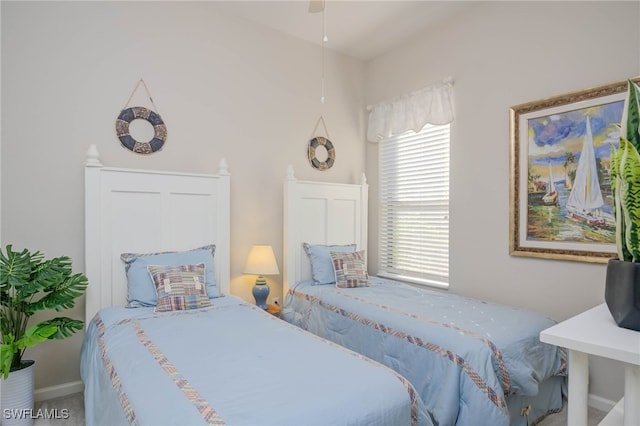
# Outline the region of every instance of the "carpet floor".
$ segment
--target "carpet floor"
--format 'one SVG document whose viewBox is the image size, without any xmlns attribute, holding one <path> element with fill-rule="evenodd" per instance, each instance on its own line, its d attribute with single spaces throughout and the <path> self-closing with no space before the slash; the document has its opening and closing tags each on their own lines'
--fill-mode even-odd
<svg viewBox="0 0 640 426">
<path fill-rule="evenodd" d="M 85 426 L 85 415 L 83 393 L 75 393 L 66 396 L 38 402 L 35 405 L 36 414 L 41 410 L 49 414 L 36 419 L 34 426 Z"/>
</svg>

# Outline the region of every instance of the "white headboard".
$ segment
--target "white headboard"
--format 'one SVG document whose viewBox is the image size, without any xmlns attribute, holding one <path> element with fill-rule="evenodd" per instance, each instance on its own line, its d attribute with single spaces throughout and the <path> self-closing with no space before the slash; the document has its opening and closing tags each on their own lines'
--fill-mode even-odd
<svg viewBox="0 0 640 426">
<path fill-rule="evenodd" d="M 297 180 L 294 176 L 293 168 L 289 166 L 284 184 L 284 261 L 283 298 L 286 298 L 290 287 L 299 281 L 311 278 L 310 263 L 302 245 L 303 243 L 333 245 L 356 244 L 358 250 L 367 249 L 368 185 L 363 173 L 361 184 L 349 184 L 303 181 Z"/>
<path fill-rule="evenodd" d="M 218 286 L 223 294 L 229 294 L 230 286 L 230 176 L 224 159 L 220 161 L 218 175 L 192 174 L 102 167 L 94 145 L 89 149 L 85 170 L 85 270 L 89 283 L 86 292 L 86 323 L 104 306 L 125 306 L 127 293 L 126 276 L 120 254 L 124 252 L 138 252 L 142 253 L 187 250 L 210 244 L 216 244 L 214 264 Z"/>
</svg>

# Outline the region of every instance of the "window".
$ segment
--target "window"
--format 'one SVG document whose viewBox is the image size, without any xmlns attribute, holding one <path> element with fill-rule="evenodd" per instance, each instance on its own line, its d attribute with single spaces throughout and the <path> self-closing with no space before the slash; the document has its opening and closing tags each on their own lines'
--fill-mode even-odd
<svg viewBox="0 0 640 426">
<path fill-rule="evenodd" d="M 383 139 L 379 144 L 379 177 L 380 181 L 379 206 L 379 275 L 422 284 L 448 288 L 449 264 L 449 193 L 450 125 L 427 125 L 418 133 L 411 131 Z"/>
</svg>

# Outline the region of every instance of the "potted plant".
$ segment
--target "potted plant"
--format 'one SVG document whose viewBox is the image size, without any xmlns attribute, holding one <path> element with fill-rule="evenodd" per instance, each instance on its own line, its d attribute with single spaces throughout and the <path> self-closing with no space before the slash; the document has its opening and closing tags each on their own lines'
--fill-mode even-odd
<svg viewBox="0 0 640 426">
<path fill-rule="evenodd" d="M 640 86 L 629 79 L 622 119 L 620 125 L 621 131 L 619 148 L 611 147 L 611 182 L 616 222 L 616 241 L 618 258 L 608 260 L 605 290 L 605 301 L 616 323 L 621 327 L 640 331 Z"/>
<path fill-rule="evenodd" d="M 25 349 L 49 339 L 60 339 L 68 337 L 84 327 L 83 321 L 62 317 L 53 318 L 28 327 L 29 318 L 38 311 L 52 309 L 60 311 L 74 307 L 74 300 L 83 294 L 88 284 L 86 276 L 80 273 L 72 273 L 71 258 L 64 256 L 46 260 L 43 254 L 25 249 L 19 252 L 12 249 L 12 245 L 7 245 L 6 252 L 0 251 L 0 327 L 2 334 L 0 344 L 0 378 L 3 420 L 3 424 L 15 424 L 10 421 L 26 420 L 26 423 L 32 423 L 28 410 L 33 409 L 33 372 L 34 360 L 22 360 Z"/>
</svg>

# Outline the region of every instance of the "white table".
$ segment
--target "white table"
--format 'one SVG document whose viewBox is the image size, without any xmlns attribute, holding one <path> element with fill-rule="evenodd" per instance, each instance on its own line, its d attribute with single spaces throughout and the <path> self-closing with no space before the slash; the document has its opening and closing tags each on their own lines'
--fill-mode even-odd
<svg viewBox="0 0 640 426">
<path fill-rule="evenodd" d="M 567 348 L 569 353 L 568 408 L 568 426 L 583 426 L 588 424 L 587 417 L 588 381 L 589 383 L 588 355 L 591 354 L 619 361 L 625 365 L 624 397 L 600 424 L 609 425 L 640 426 L 640 332 L 617 327 L 606 305 L 602 304 L 540 332 L 540 341 Z"/>
</svg>

